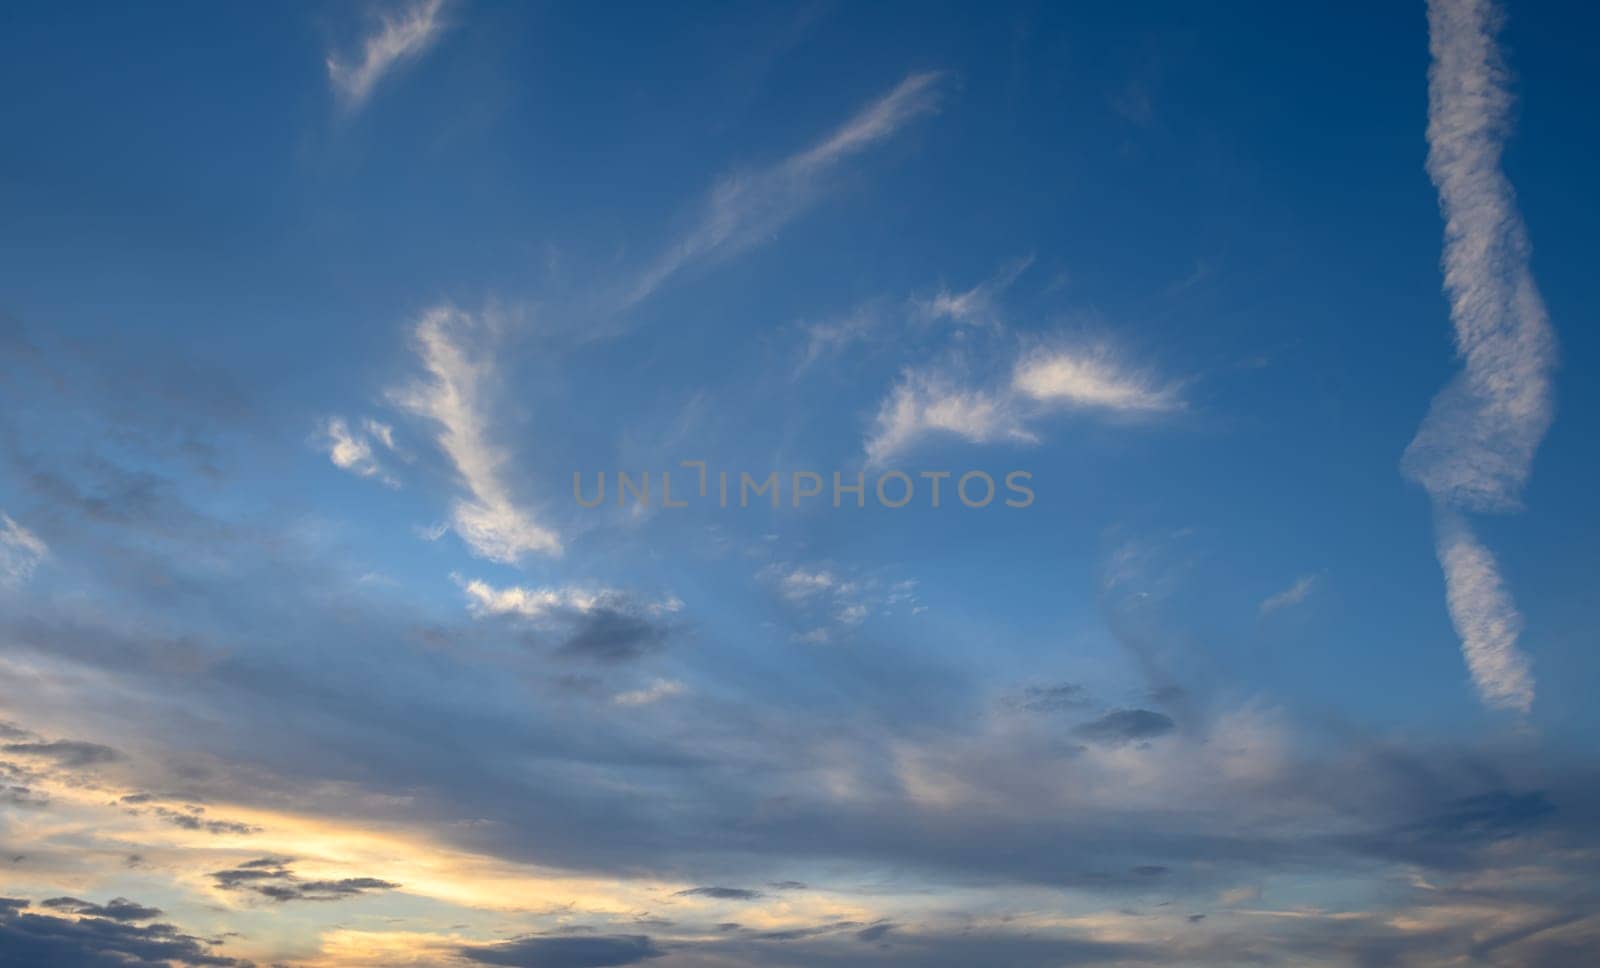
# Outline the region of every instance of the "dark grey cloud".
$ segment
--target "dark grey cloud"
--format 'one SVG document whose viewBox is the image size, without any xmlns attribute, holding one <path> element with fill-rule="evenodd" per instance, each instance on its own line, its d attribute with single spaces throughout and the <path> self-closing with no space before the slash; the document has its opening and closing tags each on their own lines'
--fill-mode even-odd
<svg viewBox="0 0 1600 968">
<path fill-rule="evenodd" d="M 750 889 L 715 886 L 700 886 L 676 892 L 675 896 L 697 896 L 725 900 L 752 900 L 761 898 L 765 896 L 762 892 Z"/>
<path fill-rule="evenodd" d="M 647 615 L 621 609 L 602 606 L 580 614 L 575 618 L 573 627 L 559 648 L 561 655 L 603 663 L 622 663 L 639 658 L 662 647 L 670 631 L 670 626 Z"/>
<path fill-rule="evenodd" d="M 674 968 L 706 965 L 772 968 L 968 968 L 975 966 L 1004 966 L 1008 968 L 1070 968 L 1081 965 L 1161 965 L 1162 953 L 1147 946 L 1018 932 L 967 930 L 958 932 L 916 931 L 886 920 L 869 925 L 843 923 L 761 934 L 744 934 L 727 939 L 672 946 L 665 964 Z"/>
<path fill-rule="evenodd" d="M 92 916 L 66 918 L 25 912 L 27 901 L 0 898 L 0 964 L 12 968 L 171 968 L 175 965 L 196 968 L 248 968 L 249 962 L 214 954 L 209 943 L 185 933 L 172 924 L 160 923 L 142 925 L 123 920 Z M 124 901 L 128 906 L 148 910 L 136 904 Z"/>
<path fill-rule="evenodd" d="M 891 931 L 896 927 L 892 922 L 885 921 L 863 928 L 856 933 L 856 939 L 865 942 L 875 942 L 884 938 Z"/>
<path fill-rule="evenodd" d="M 245 862 L 231 869 L 212 872 L 210 876 L 220 889 L 249 892 L 279 903 L 294 901 L 337 901 L 369 893 L 397 889 L 402 885 L 371 877 L 354 877 L 337 879 L 303 880 L 294 874 L 289 865 L 292 860 L 266 857 Z"/>
<path fill-rule="evenodd" d="M 1084 686 L 1073 683 L 1061 683 L 1056 685 L 1027 687 L 1019 694 L 1011 699 L 1011 704 L 1018 708 L 1033 712 L 1048 713 L 1080 708 L 1088 704 L 1092 700 Z"/>
<path fill-rule="evenodd" d="M 61 767 L 80 768 L 119 761 L 124 758 L 117 750 L 95 743 L 65 740 L 46 742 L 23 742 L 6 744 L 3 748 L 8 753 L 35 756 L 51 760 Z"/>
<path fill-rule="evenodd" d="M 1151 739 L 1173 732 L 1176 727 L 1174 721 L 1165 714 L 1145 709 L 1118 709 L 1076 727 L 1075 734 L 1089 741 L 1112 744 Z"/>
<path fill-rule="evenodd" d="M 103 905 L 96 904 L 73 897 L 55 897 L 40 902 L 41 906 L 83 916 L 103 918 L 118 921 L 135 921 L 150 920 L 160 916 L 163 912 L 159 909 L 141 905 L 122 897 L 115 898 Z"/>
<path fill-rule="evenodd" d="M 610 935 L 606 936 L 532 936 L 492 945 L 467 947 L 460 950 L 461 956 L 476 963 L 513 968 L 611 968 L 635 964 L 663 956 L 665 952 L 647 935 Z"/>
<path fill-rule="evenodd" d="M 208 818 L 202 815 L 202 808 L 192 806 L 184 810 L 176 810 L 158 805 L 149 811 L 153 815 L 172 825 L 188 830 L 201 830 L 215 834 L 227 834 L 246 835 L 260 832 L 260 828 L 241 822 Z"/>
</svg>

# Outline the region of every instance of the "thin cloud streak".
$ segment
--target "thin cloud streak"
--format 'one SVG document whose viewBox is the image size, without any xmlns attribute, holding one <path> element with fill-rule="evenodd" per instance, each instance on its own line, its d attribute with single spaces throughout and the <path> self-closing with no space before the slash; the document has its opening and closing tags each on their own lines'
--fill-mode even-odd
<svg viewBox="0 0 1600 968">
<path fill-rule="evenodd" d="M 1260 603 L 1259 613 L 1264 616 L 1303 603 L 1314 589 L 1317 580 L 1315 575 L 1308 575 L 1300 578 L 1286 589 L 1268 597 Z"/>
<path fill-rule="evenodd" d="M 0 586 L 20 584 L 30 578 L 38 564 L 48 553 L 48 546 L 32 532 L 19 524 L 4 512 L 0 512 Z"/>
<path fill-rule="evenodd" d="M 444 27 L 439 15 L 444 5 L 443 0 L 421 0 L 396 15 L 382 17 L 379 30 L 364 39 L 359 63 L 346 62 L 331 54 L 326 58 L 329 81 L 346 110 L 357 110 L 367 101 L 380 81 L 402 62 L 419 55 L 430 47 Z"/>
<path fill-rule="evenodd" d="M 672 277 L 696 263 L 737 253 L 772 233 L 809 207 L 821 192 L 823 180 L 847 160 L 890 138 L 909 122 L 937 109 L 943 73 L 929 72 L 909 75 L 887 94 L 872 103 L 822 141 L 766 170 L 725 176 L 713 190 L 694 226 L 662 254 L 642 275 L 621 301 L 625 309 L 647 298 Z"/>
<path fill-rule="evenodd" d="M 1553 418 L 1552 374 L 1556 361 L 1555 337 L 1529 265 L 1530 245 L 1513 190 L 1500 165 L 1512 101 L 1504 61 L 1495 38 L 1502 14 L 1489 0 L 1431 0 L 1428 9 L 1432 63 L 1429 74 L 1428 171 L 1437 188 L 1446 223 L 1443 270 L 1462 370 L 1437 396 L 1402 462 L 1403 473 L 1426 488 L 1437 508 L 1437 553 L 1445 571 L 1450 611 L 1478 691 L 1488 706 L 1528 711 L 1534 698 L 1533 680 L 1516 640 L 1521 620 L 1490 552 L 1475 538 L 1456 511 L 1508 511 L 1517 509 L 1536 451 Z"/>
<path fill-rule="evenodd" d="M 507 455 L 491 441 L 486 395 L 497 375 L 492 360 L 482 348 L 471 345 L 471 339 L 486 329 L 482 322 L 448 305 L 426 311 L 414 334 L 415 349 L 429 377 L 394 395 L 397 403 L 409 411 L 435 421 L 439 428 L 437 444 L 453 463 L 466 493 L 454 502 L 451 512 L 452 526 L 478 557 L 513 565 L 527 553 L 561 554 L 562 546 L 558 534 L 536 522 L 531 514 L 516 503 L 502 475 Z"/>
</svg>

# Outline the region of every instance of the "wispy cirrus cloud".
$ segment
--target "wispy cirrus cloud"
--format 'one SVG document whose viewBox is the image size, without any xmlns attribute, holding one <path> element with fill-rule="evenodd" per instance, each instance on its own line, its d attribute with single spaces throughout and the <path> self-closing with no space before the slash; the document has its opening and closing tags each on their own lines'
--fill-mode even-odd
<svg viewBox="0 0 1600 968">
<path fill-rule="evenodd" d="M 878 465 L 899 454 L 924 437 L 937 434 L 951 435 L 973 443 L 986 443 L 1004 440 L 1025 443 L 1037 442 L 1037 436 L 1026 428 L 1015 398 L 1003 388 L 997 390 L 965 387 L 938 372 L 906 371 L 880 407 L 864 446 L 868 463 Z"/>
<path fill-rule="evenodd" d="M 825 189 L 827 179 L 844 163 L 890 138 L 911 121 L 938 108 L 943 73 L 927 72 L 909 75 L 887 94 L 877 99 L 821 141 L 771 167 L 724 176 L 712 190 L 693 226 L 651 263 L 622 298 L 625 307 L 647 298 L 669 279 L 694 264 L 732 255 L 767 237 L 813 204 Z"/>
<path fill-rule="evenodd" d="M 1041 439 L 1031 423 L 1046 414 L 1064 411 L 1098 412 L 1109 415 L 1148 416 L 1180 409 L 1183 404 L 1176 385 L 1162 383 L 1144 372 L 1120 363 L 1106 348 L 1081 349 L 1041 348 L 1025 354 L 1017 361 L 1007 382 L 973 387 L 939 371 L 906 370 L 878 410 L 864 446 L 869 464 L 879 465 L 926 437 L 946 434 L 973 443 L 1011 442 L 1034 443 Z"/>
<path fill-rule="evenodd" d="M 401 9 L 380 15 L 377 28 L 363 39 L 359 55 L 351 60 L 330 53 L 325 60 L 330 82 L 342 105 L 348 110 L 357 110 L 366 102 L 382 79 L 404 62 L 420 55 L 432 45 L 445 26 L 441 16 L 445 0 L 418 0 Z"/>
<path fill-rule="evenodd" d="M 1402 461 L 1403 472 L 1426 489 L 1436 505 L 1438 555 L 1445 574 L 1450 613 L 1479 693 L 1489 706 L 1527 712 L 1534 699 L 1533 679 L 1517 643 L 1521 617 L 1504 585 L 1492 554 L 1476 539 L 1459 511 L 1516 510 L 1538 446 L 1553 419 L 1552 372 L 1556 363 L 1555 337 L 1529 265 L 1530 243 L 1511 188 L 1500 163 L 1512 103 L 1504 61 L 1495 36 L 1502 16 L 1490 0 L 1431 0 L 1428 7 L 1432 61 L 1429 74 L 1428 173 L 1436 186 L 1445 220 L 1444 278 L 1462 371 L 1438 394 Z"/>
<path fill-rule="evenodd" d="M 1013 372 L 1012 388 L 1024 397 L 1048 406 L 1127 413 L 1156 413 L 1178 409 L 1181 405 L 1177 387 L 1160 383 L 1148 375 L 1121 364 L 1101 347 L 1082 351 L 1041 350 L 1024 357 Z"/>
<path fill-rule="evenodd" d="M 19 524 L 6 513 L 0 511 L 0 585 L 17 585 L 30 578 L 38 564 L 48 553 L 48 546 L 31 531 Z"/>
<path fill-rule="evenodd" d="M 1260 603 L 1258 611 L 1263 616 L 1303 603 L 1310 595 L 1317 583 L 1317 575 L 1307 575 L 1299 578 L 1289 587 L 1266 598 Z"/>
<path fill-rule="evenodd" d="M 1034 263 L 1034 257 L 1029 255 L 1002 266 L 992 277 L 964 291 L 954 292 L 945 286 L 930 298 L 914 300 L 914 305 L 921 316 L 928 320 L 946 320 L 962 326 L 998 326 L 1000 321 L 997 299 Z"/>
<path fill-rule="evenodd" d="M 452 462 L 465 493 L 452 504 L 451 525 L 477 556 L 503 563 L 514 563 L 530 552 L 557 555 L 563 548 L 556 532 L 538 523 L 531 513 L 518 504 L 504 478 L 507 454 L 491 440 L 488 397 L 497 374 L 492 358 L 481 342 L 493 338 L 491 323 L 447 305 L 428 310 L 414 331 L 414 347 L 428 376 L 392 395 L 399 405 L 438 424 L 437 444 Z"/>
</svg>

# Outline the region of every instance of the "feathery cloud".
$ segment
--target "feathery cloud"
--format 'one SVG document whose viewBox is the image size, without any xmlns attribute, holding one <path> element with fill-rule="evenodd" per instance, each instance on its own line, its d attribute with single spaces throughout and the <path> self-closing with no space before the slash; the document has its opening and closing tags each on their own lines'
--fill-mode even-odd
<svg viewBox="0 0 1600 968">
<path fill-rule="evenodd" d="M 515 563 L 529 551 L 557 555 L 563 550 L 557 533 L 541 525 L 514 501 L 503 475 L 507 455 L 490 440 L 487 396 L 496 374 L 491 357 L 471 341 L 486 329 L 485 323 L 447 305 L 426 311 L 414 334 L 415 349 L 429 377 L 393 394 L 397 404 L 436 423 L 439 428 L 437 444 L 453 463 L 466 493 L 454 502 L 451 513 L 452 526 L 477 556 L 503 563 Z"/>
<path fill-rule="evenodd" d="M 47 545 L 33 533 L 19 524 L 4 512 L 0 512 L 0 585 L 18 585 L 30 578 L 39 563 L 48 553 Z"/>
<path fill-rule="evenodd" d="M 1012 380 L 1012 388 L 1029 399 L 1054 406 L 1135 413 L 1151 413 L 1176 409 L 1180 404 L 1176 387 L 1159 385 L 1146 375 L 1129 370 L 1117 364 L 1105 351 L 1097 349 L 1085 352 L 1050 350 L 1038 351 L 1027 356 L 1016 367 Z"/>
<path fill-rule="evenodd" d="M 1517 509 L 1535 452 L 1553 418 L 1551 374 L 1556 362 L 1555 337 L 1529 265 L 1530 246 L 1512 189 L 1500 165 L 1512 100 L 1496 35 L 1501 14 L 1489 0 L 1430 0 L 1428 7 L 1432 61 L 1429 74 L 1428 172 L 1437 188 L 1445 221 L 1444 282 L 1463 370 L 1438 394 L 1402 461 L 1403 473 L 1426 488 L 1438 510 L 1438 555 L 1445 572 L 1450 611 L 1480 695 L 1491 706 L 1527 711 L 1534 698 L 1533 680 L 1516 642 L 1521 618 L 1500 579 L 1496 562 L 1454 511 L 1504 511 Z"/>
<path fill-rule="evenodd" d="M 326 62 L 330 83 L 345 109 L 358 110 L 370 96 L 378 83 L 401 63 L 419 55 L 430 47 L 444 27 L 440 14 L 444 5 L 443 0 L 419 0 L 401 11 L 380 17 L 378 29 L 364 39 L 359 59 L 351 63 L 329 53 Z"/>
<path fill-rule="evenodd" d="M 1299 578 L 1289 587 L 1264 599 L 1259 606 L 1259 614 L 1265 615 L 1303 603 L 1317 584 L 1316 575 L 1307 575 Z"/>
<path fill-rule="evenodd" d="M 992 277 L 965 291 L 955 293 L 944 287 L 930 299 L 915 300 L 914 304 L 919 313 L 927 320 L 947 320 L 963 326 L 998 326 L 1000 321 L 996 298 L 1011 286 L 1033 263 L 1034 257 L 1030 255 L 1005 265 Z"/>
<path fill-rule="evenodd" d="M 1119 365 L 1106 350 L 1038 349 L 1021 357 L 1005 385 L 967 388 L 945 374 L 907 370 L 878 410 L 864 446 L 869 464 L 880 465 L 925 437 L 942 433 L 974 443 L 1005 441 L 1034 444 L 1040 438 L 1029 422 L 1050 413 L 1065 410 L 1097 411 L 1109 414 L 1150 415 L 1182 408 L 1176 386 L 1161 385 L 1148 376 Z"/>
<path fill-rule="evenodd" d="M 623 298 L 624 305 L 632 305 L 648 297 L 666 281 L 695 262 L 729 256 L 772 234 L 813 204 L 825 186 L 824 181 L 845 161 L 890 138 L 910 121 L 937 108 L 942 73 L 930 72 L 910 75 L 817 144 L 764 170 L 726 175 L 713 189 L 695 225 L 655 260 Z"/>
<path fill-rule="evenodd" d="M 1007 392 L 965 388 L 938 374 L 907 371 L 881 406 L 865 446 L 868 463 L 878 466 L 928 434 L 945 433 L 976 444 L 1002 440 L 1031 443 L 1038 438 L 1025 428 L 1014 398 Z"/>
</svg>

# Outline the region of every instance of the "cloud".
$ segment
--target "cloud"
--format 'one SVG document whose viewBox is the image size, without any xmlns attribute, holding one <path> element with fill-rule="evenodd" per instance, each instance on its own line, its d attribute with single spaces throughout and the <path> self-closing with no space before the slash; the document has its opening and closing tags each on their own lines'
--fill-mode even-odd
<svg viewBox="0 0 1600 968">
<path fill-rule="evenodd" d="M 1089 409 L 1128 413 L 1153 413 L 1173 410 L 1181 406 L 1176 387 L 1160 385 L 1146 375 L 1129 370 L 1116 363 L 1104 349 L 1092 349 L 1087 351 L 1039 350 L 1023 358 L 1013 373 L 1012 386 L 1021 396 L 1055 407 Z"/>
<path fill-rule="evenodd" d="M 1439 513 L 1437 554 L 1445 577 L 1447 607 L 1472 679 L 1483 701 L 1491 707 L 1527 713 L 1535 699 L 1535 686 L 1528 659 L 1516 645 L 1523 621 L 1503 583 L 1495 558 L 1475 537 L 1462 518 L 1447 512 Z"/>
<path fill-rule="evenodd" d="M 1048 713 L 1083 707 L 1091 701 L 1088 692 L 1082 685 L 1072 683 L 1063 683 L 1055 685 L 1027 687 L 1021 694 L 1008 700 L 1008 705 L 1031 712 Z"/>
<path fill-rule="evenodd" d="M 48 553 L 48 548 L 44 542 L 5 513 L 0 511 L 0 585 L 18 585 L 30 578 L 39 563 Z"/>
<path fill-rule="evenodd" d="M 243 863 L 234 868 L 212 872 L 210 876 L 217 887 L 224 890 L 251 892 L 278 903 L 293 901 L 336 901 L 373 892 L 397 889 L 402 885 L 372 877 L 355 877 L 335 879 L 301 880 L 288 866 L 290 860 L 265 857 Z"/>
<path fill-rule="evenodd" d="M 325 421 L 320 432 L 320 441 L 334 466 L 362 477 L 374 478 L 391 487 L 399 487 L 399 482 L 388 474 L 374 452 L 374 441 L 390 450 L 394 449 L 392 428 L 368 419 L 364 425 L 364 431 L 353 431 L 343 418 L 334 417 Z"/>
<path fill-rule="evenodd" d="M 683 684 L 674 680 L 656 679 L 644 688 L 614 694 L 611 700 L 614 704 L 624 706 L 640 706 L 653 704 L 663 699 L 682 694 L 685 690 Z"/>
<path fill-rule="evenodd" d="M 55 897 L 40 902 L 42 907 L 63 911 L 85 917 L 106 918 L 116 921 L 146 921 L 161 916 L 163 912 L 157 908 L 141 905 L 122 897 L 114 898 L 103 906 L 72 897 Z"/>
<path fill-rule="evenodd" d="M 823 570 L 810 571 L 803 568 L 797 568 L 781 576 L 779 580 L 780 593 L 792 601 L 802 601 L 815 595 L 835 588 L 840 583 L 830 572 Z"/>
<path fill-rule="evenodd" d="M 123 759 L 122 754 L 110 747 L 88 742 L 68 740 L 58 740 L 47 742 L 23 742 L 6 744 L 3 748 L 6 752 L 47 759 L 64 768 L 80 768 L 114 762 Z"/>
<path fill-rule="evenodd" d="M 1307 575 L 1299 578 L 1289 587 L 1264 599 L 1259 606 L 1259 614 L 1265 615 L 1303 603 L 1316 585 L 1317 579 L 1315 575 Z"/>
<path fill-rule="evenodd" d="M 665 282 L 693 264 L 730 256 L 769 236 L 814 203 L 823 190 L 826 179 L 846 161 L 890 138 L 909 122 L 937 108 L 942 74 L 933 72 L 912 74 L 815 145 L 764 170 L 727 175 L 714 187 L 695 225 L 672 245 L 641 275 L 622 301 L 630 306 L 648 297 Z"/>
<path fill-rule="evenodd" d="M 1030 422 L 1053 412 L 1075 410 L 1127 415 L 1150 415 L 1179 409 L 1182 405 L 1176 386 L 1158 384 L 1153 378 L 1118 364 L 1106 349 L 1072 350 L 1058 348 L 1033 350 L 1019 358 L 1006 384 L 970 387 L 938 371 L 906 370 L 879 409 L 864 445 L 869 464 L 881 465 L 929 435 L 950 435 L 975 444 L 1003 441 L 1030 444 L 1040 439 Z"/>
<path fill-rule="evenodd" d="M 610 588 L 559 587 L 533 588 L 514 586 L 497 588 L 479 580 L 461 582 L 468 599 L 468 609 L 475 617 L 510 616 L 528 621 L 560 641 L 558 652 L 563 655 L 608 663 L 632 660 L 662 645 L 672 630 L 670 617 L 681 610 L 684 604 L 675 597 L 653 602 Z"/>
<path fill-rule="evenodd" d="M 93 915 L 73 919 L 23 912 L 28 902 L 15 899 L 0 899 L 0 953 L 6 963 L 23 967 L 69 965 L 75 968 L 169 968 L 173 965 L 247 968 L 247 962 L 211 954 L 210 944 L 165 923 L 139 925 Z M 121 903 L 139 907 L 120 898 Z"/>
<path fill-rule="evenodd" d="M 913 301 L 918 313 L 927 320 L 947 320 L 963 326 L 999 326 L 1001 322 L 996 298 L 1006 290 L 1032 265 L 1034 259 L 1031 255 L 1006 264 L 991 278 L 967 290 L 957 293 L 944 288 L 928 299 Z"/>
<path fill-rule="evenodd" d="M 1117 744 L 1154 738 L 1171 733 L 1175 728 L 1174 720 L 1164 714 L 1146 709 L 1123 709 L 1113 711 L 1079 726 L 1074 731 L 1076 735 L 1092 741 L 1110 744 Z"/>
<path fill-rule="evenodd" d="M 513 968 L 611 968 L 639 963 L 666 954 L 646 935 L 600 935 L 596 936 L 543 936 L 527 937 L 490 945 L 461 948 L 459 954 L 466 959 L 483 964 Z"/>
<path fill-rule="evenodd" d="M 497 373 L 488 351 L 469 342 L 487 328 L 486 324 L 448 305 L 427 310 L 414 333 L 414 346 L 429 377 L 393 395 L 399 405 L 438 424 L 437 446 L 451 459 L 466 494 L 454 501 L 451 514 L 454 529 L 476 555 L 500 563 L 515 563 L 530 552 L 559 555 L 563 547 L 555 532 L 543 526 L 515 502 L 504 479 L 505 453 L 491 441 L 487 398 Z"/>
<path fill-rule="evenodd" d="M 1428 6 L 1432 62 L 1429 73 L 1428 171 L 1437 189 L 1445 222 L 1444 281 L 1462 369 L 1438 395 L 1401 461 L 1404 474 L 1424 487 L 1439 509 L 1438 555 L 1445 570 L 1449 605 L 1469 667 L 1487 705 L 1527 712 L 1534 698 L 1534 684 L 1516 644 L 1520 617 L 1501 582 L 1494 559 L 1451 510 L 1504 511 L 1517 509 L 1535 452 L 1553 419 L 1552 372 L 1556 362 L 1555 337 L 1529 265 L 1530 243 L 1510 185 L 1500 165 L 1512 99 L 1506 83 L 1507 70 L 1495 36 L 1502 16 L 1487 0 L 1432 0 Z"/>
<path fill-rule="evenodd" d="M 762 892 L 750 889 L 715 886 L 703 886 L 677 891 L 674 896 L 684 897 L 689 896 L 702 897 L 719 900 L 755 900 L 765 896 Z"/>
<path fill-rule="evenodd" d="M 820 360 L 838 355 L 851 345 L 870 340 L 884 324 L 879 308 L 871 304 L 862 304 L 839 316 L 803 326 L 806 341 L 793 375 L 798 377 Z"/>
<path fill-rule="evenodd" d="M 973 443 L 985 443 L 1001 440 L 1030 443 L 1038 439 L 1035 434 L 1024 427 L 1022 417 L 1009 393 L 959 387 L 940 374 L 907 371 L 880 407 L 864 447 L 869 464 L 880 465 L 907 449 L 915 442 L 931 434 L 948 434 Z"/>
<path fill-rule="evenodd" d="M 380 17 L 377 30 L 363 39 L 360 58 L 352 63 L 329 53 L 326 62 L 329 79 L 336 94 L 347 111 L 359 109 L 368 99 L 379 82 L 400 64 L 421 54 L 431 46 L 445 26 L 439 16 L 444 5 L 443 0 L 419 0 L 401 10 Z"/>
</svg>

